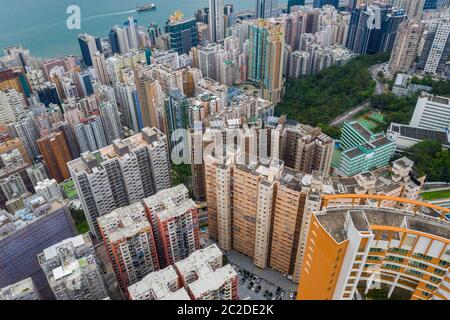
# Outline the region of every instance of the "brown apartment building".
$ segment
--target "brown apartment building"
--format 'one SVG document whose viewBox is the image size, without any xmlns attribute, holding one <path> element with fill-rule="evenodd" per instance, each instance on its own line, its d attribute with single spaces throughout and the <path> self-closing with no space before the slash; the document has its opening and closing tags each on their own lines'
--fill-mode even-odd
<svg viewBox="0 0 450 320">
<path fill-rule="evenodd" d="M 51 177 L 55 179 L 59 183 L 71 177 L 66 164 L 72 160 L 70 152 L 68 148 L 66 140 L 64 135 L 61 131 L 50 135 L 41 139 L 37 140 L 37 144 L 49 171 Z"/>
</svg>

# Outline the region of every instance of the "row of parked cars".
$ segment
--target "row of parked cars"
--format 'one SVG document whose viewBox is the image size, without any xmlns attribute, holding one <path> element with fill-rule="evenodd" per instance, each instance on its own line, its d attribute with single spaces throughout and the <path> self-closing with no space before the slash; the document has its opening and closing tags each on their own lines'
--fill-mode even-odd
<svg viewBox="0 0 450 320">
<path fill-rule="evenodd" d="M 262 279 L 255 275 L 254 275 L 248 271 L 243 269 L 239 269 L 239 274 L 243 277 L 240 281 L 240 285 L 244 285 L 248 279 L 249 282 L 246 289 L 254 291 L 257 295 L 262 289 L 262 287 L 260 284 Z M 278 286 L 274 293 L 269 290 L 265 290 L 262 296 L 268 300 L 283 300 L 285 296 L 285 291 Z M 294 292 L 289 291 L 289 296 L 292 300 L 295 296 Z"/>
</svg>

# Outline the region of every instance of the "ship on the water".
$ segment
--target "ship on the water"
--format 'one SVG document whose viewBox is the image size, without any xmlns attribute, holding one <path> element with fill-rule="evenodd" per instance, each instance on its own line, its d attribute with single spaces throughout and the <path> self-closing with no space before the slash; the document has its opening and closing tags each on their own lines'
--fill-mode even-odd
<svg viewBox="0 0 450 320">
<path fill-rule="evenodd" d="M 152 3 L 148 3 L 148 4 L 137 5 L 136 10 L 137 12 L 151 10 L 156 8 L 156 4 Z"/>
</svg>

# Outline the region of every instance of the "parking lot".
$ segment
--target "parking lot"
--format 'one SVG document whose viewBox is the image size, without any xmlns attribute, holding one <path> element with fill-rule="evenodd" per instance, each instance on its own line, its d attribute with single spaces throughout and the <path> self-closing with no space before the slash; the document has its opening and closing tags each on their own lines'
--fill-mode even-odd
<svg viewBox="0 0 450 320">
<path fill-rule="evenodd" d="M 239 266 L 232 264 L 238 274 L 238 295 L 240 300 L 295 300 L 295 292 L 283 289 L 272 283 L 260 277 L 255 275 L 249 271 L 239 267 Z"/>
</svg>

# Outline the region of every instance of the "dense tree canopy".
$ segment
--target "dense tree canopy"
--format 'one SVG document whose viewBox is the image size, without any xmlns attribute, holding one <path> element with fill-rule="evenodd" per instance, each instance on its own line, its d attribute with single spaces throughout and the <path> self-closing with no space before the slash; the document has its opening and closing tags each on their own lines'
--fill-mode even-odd
<svg viewBox="0 0 450 320">
<path fill-rule="evenodd" d="M 413 146 L 406 151 L 406 155 L 415 162 L 415 169 L 421 174 L 427 174 L 427 181 L 434 182 L 450 182 L 450 152 L 446 149 L 442 149 L 442 144 L 437 141 L 424 141 Z"/>
<path fill-rule="evenodd" d="M 426 85 L 432 87 L 431 93 L 436 95 L 445 96 L 450 96 L 450 81 L 438 81 L 434 80 L 429 76 L 420 79 L 417 77 L 413 77 L 411 80 L 412 83 L 417 84 Z"/>
<path fill-rule="evenodd" d="M 344 65 L 340 66 L 333 66 L 315 75 L 304 76 L 298 79 L 289 80 L 286 85 L 286 91 L 283 99 L 278 105 L 276 109 L 277 115 L 286 114 L 288 118 L 307 124 L 315 126 L 319 123 L 326 124 L 336 117 L 368 99 L 374 91 L 375 83 L 371 78 L 368 68 L 373 65 L 386 61 L 389 58 L 385 55 L 364 55 L 356 58 Z"/>
</svg>

